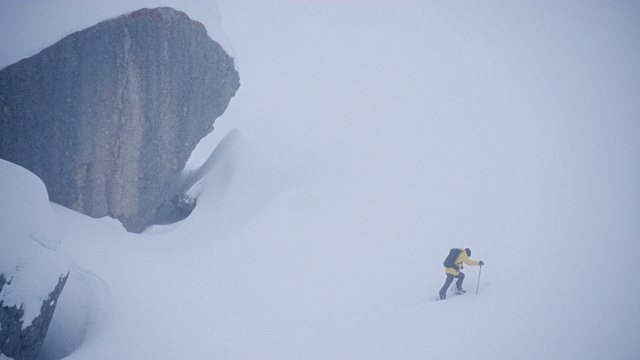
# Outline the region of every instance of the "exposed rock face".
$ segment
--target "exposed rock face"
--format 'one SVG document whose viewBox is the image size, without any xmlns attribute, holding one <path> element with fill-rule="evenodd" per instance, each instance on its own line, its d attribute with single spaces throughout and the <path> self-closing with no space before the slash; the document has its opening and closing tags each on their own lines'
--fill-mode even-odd
<svg viewBox="0 0 640 360">
<path fill-rule="evenodd" d="M 62 291 L 69 275 L 68 273 L 65 277 L 61 277 L 57 285 L 45 300 L 43 300 L 40 315 L 35 318 L 30 325 L 23 329 L 23 323 L 22 318 L 24 314 L 24 310 L 15 306 L 4 306 L 4 302 L 0 297 L 0 352 L 10 358 L 17 360 L 27 360 L 36 359 L 46 336 L 50 323 L 54 313 L 58 298 Z M 0 274 L 0 293 L 4 286 L 11 282 L 5 278 L 4 274 Z"/>
<path fill-rule="evenodd" d="M 35 56 L 23 60 L 0 71 L 0 157 L 25 167 L 40 177 L 47 187 L 51 201 L 94 217 L 110 216 L 119 219 L 128 231 L 140 232 L 150 224 L 161 206 L 175 195 L 168 193 L 197 143 L 212 130 L 213 121 L 224 112 L 239 86 L 239 76 L 229 55 L 208 36 L 203 25 L 170 8 L 140 10 L 99 24 L 68 36 Z"/>
</svg>

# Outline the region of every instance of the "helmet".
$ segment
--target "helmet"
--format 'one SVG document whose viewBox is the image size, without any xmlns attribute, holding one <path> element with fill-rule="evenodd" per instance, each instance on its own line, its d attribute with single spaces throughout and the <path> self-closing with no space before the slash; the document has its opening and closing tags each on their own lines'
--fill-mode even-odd
<svg viewBox="0 0 640 360">
<path fill-rule="evenodd" d="M 471 250 L 469 248 L 465 248 L 465 251 L 468 257 L 472 256 L 471 255 Z"/>
</svg>

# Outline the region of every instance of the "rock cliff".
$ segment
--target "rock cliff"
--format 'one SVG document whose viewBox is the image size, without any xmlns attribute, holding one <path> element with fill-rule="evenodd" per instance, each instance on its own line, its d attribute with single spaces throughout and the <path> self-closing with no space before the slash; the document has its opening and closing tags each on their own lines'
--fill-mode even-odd
<svg viewBox="0 0 640 360">
<path fill-rule="evenodd" d="M 177 194 L 169 194 L 178 176 L 198 142 L 213 129 L 213 123 L 226 109 L 239 87 L 239 76 L 232 59 L 221 46 L 209 37 L 203 25 L 188 18 L 186 14 L 170 8 L 142 9 L 70 35 L 34 56 L 23 60 L 0 71 L 0 157 L 27 168 L 41 178 L 46 185 L 51 201 L 96 218 L 109 216 L 120 220 L 128 231 L 141 232 L 153 221 L 159 208 Z"/>
</svg>

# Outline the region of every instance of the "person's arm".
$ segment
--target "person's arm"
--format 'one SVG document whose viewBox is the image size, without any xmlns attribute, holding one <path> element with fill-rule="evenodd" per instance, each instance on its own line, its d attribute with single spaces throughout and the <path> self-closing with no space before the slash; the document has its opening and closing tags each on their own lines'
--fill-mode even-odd
<svg viewBox="0 0 640 360">
<path fill-rule="evenodd" d="M 463 254 L 462 259 L 463 262 L 468 265 L 473 266 L 477 266 L 481 263 L 479 261 L 475 261 L 470 259 L 466 254 L 464 251 L 460 254 Z"/>
</svg>

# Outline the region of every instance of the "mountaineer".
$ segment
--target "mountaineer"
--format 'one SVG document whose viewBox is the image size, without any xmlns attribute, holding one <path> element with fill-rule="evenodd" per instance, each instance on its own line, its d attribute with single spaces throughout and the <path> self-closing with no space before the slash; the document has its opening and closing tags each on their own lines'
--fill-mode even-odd
<svg viewBox="0 0 640 360">
<path fill-rule="evenodd" d="M 460 271 L 463 267 L 462 263 L 472 266 L 484 266 L 484 261 L 475 261 L 470 259 L 471 251 L 469 248 L 458 248 L 456 249 L 451 249 L 449 254 L 443 263 L 445 267 L 446 279 L 444 284 L 439 293 L 440 300 L 446 299 L 446 292 L 448 288 L 455 279 L 457 279 L 455 293 L 458 295 L 465 293 L 466 291 L 462 289 L 462 284 L 466 275 Z"/>
</svg>

